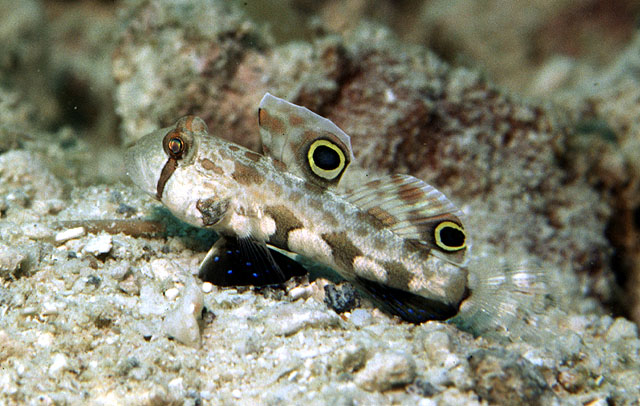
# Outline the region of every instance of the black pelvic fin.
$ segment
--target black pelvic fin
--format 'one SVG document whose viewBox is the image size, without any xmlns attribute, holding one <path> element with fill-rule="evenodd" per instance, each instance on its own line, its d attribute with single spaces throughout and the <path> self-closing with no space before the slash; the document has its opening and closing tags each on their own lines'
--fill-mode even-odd
<svg viewBox="0 0 640 406">
<path fill-rule="evenodd" d="M 361 287 L 363 291 L 367 293 L 380 308 L 409 322 L 418 324 L 430 320 L 446 320 L 456 315 L 459 310 L 459 306 L 455 304 L 451 304 L 428 298 L 403 290 L 391 287 L 378 282 L 358 277 L 355 281 L 357 286 Z"/>
<path fill-rule="evenodd" d="M 280 253 L 269 249 L 265 243 L 254 240 L 250 238 L 221 237 L 211 249 L 200 266 L 199 277 L 203 280 L 218 286 L 259 286 L 281 284 L 294 276 L 301 276 L 307 273 L 305 269 L 295 261 Z"/>
</svg>

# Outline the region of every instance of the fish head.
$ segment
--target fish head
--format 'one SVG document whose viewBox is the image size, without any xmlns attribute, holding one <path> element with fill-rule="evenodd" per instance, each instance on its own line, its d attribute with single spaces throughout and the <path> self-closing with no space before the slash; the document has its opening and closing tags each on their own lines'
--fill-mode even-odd
<svg viewBox="0 0 640 406">
<path fill-rule="evenodd" d="M 223 163 L 218 162 L 218 167 L 211 159 L 212 155 L 219 161 L 216 151 L 225 147 L 226 142 L 209 134 L 204 120 L 194 116 L 185 116 L 177 121 L 175 125 L 155 131 L 141 138 L 126 151 L 125 162 L 127 174 L 137 186 L 160 201 L 177 217 L 190 224 L 201 227 L 211 226 L 220 221 L 226 213 L 231 192 L 224 178 Z"/>
</svg>

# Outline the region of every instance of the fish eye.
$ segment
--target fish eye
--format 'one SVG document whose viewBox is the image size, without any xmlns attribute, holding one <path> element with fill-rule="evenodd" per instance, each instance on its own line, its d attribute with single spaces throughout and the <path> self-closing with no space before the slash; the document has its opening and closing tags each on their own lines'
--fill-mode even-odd
<svg viewBox="0 0 640 406">
<path fill-rule="evenodd" d="M 339 146 L 326 139 L 321 139 L 313 142 L 310 146 L 307 155 L 309 165 L 313 173 L 320 177 L 328 180 L 332 180 L 338 177 L 342 172 L 346 164 L 345 154 Z"/>
<path fill-rule="evenodd" d="M 186 153 L 187 145 L 185 141 L 179 132 L 175 131 L 170 131 L 165 137 L 163 141 L 163 146 L 166 153 L 172 158 L 177 160 L 182 158 L 182 156 Z"/>
<path fill-rule="evenodd" d="M 466 246 L 466 236 L 462 227 L 454 222 L 448 221 L 444 221 L 436 226 L 434 233 L 437 246 L 446 251 L 458 251 L 464 249 Z"/>
</svg>

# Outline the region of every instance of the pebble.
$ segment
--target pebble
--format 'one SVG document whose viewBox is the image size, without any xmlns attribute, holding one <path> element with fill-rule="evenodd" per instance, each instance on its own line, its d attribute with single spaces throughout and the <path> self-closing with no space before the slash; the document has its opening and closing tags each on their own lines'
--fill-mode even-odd
<svg viewBox="0 0 640 406">
<path fill-rule="evenodd" d="M 153 273 L 154 277 L 161 281 L 167 280 L 176 270 L 172 263 L 168 260 L 163 258 L 159 258 L 151 261 L 150 262 L 151 269 Z"/>
<path fill-rule="evenodd" d="M 612 325 L 610 326 L 605 335 L 605 339 L 608 341 L 615 341 L 625 339 L 633 339 L 638 337 L 638 330 L 637 325 L 630 321 L 624 318 L 620 317 L 616 318 Z"/>
<path fill-rule="evenodd" d="M 42 239 L 50 237 L 54 232 L 49 228 L 43 224 L 37 223 L 28 223 L 21 226 L 22 233 L 27 237 L 33 239 Z"/>
<path fill-rule="evenodd" d="M 204 282 L 202 285 L 202 289 L 203 293 L 208 293 L 212 292 L 213 288 L 213 284 L 209 282 Z"/>
<path fill-rule="evenodd" d="M 121 281 L 126 277 L 130 270 L 131 269 L 130 264 L 128 261 L 121 261 L 113 266 L 110 271 L 112 278 L 116 280 Z"/>
<path fill-rule="evenodd" d="M 587 381 L 587 372 L 583 367 L 578 366 L 570 369 L 566 369 L 559 372 L 557 376 L 557 380 L 564 389 L 571 393 L 576 393 L 583 388 Z"/>
<path fill-rule="evenodd" d="M 144 316 L 155 315 L 161 315 L 165 312 L 167 305 L 164 296 L 157 291 L 152 284 L 143 284 L 139 291 L 140 299 L 139 313 Z"/>
<path fill-rule="evenodd" d="M 376 353 L 366 364 L 363 370 L 357 373 L 354 382 L 360 387 L 368 391 L 385 391 L 393 388 L 407 385 L 415 380 L 416 374 L 416 367 L 414 358 L 404 353 L 394 352 L 387 352 L 385 353 Z"/>
<path fill-rule="evenodd" d="M 177 288 L 173 287 L 166 290 L 164 294 L 167 299 L 172 301 L 179 295 L 179 291 Z"/>
<path fill-rule="evenodd" d="M 583 404 L 585 405 L 583 406 L 608 406 L 610 403 L 607 397 L 602 397 L 593 400 Z"/>
<path fill-rule="evenodd" d="M 47 332 L 40 334 L 36 341 L 37 345 L 44 348 L 49 347 L 51 346 L 54 340 L 54 338 L 52 334 Z"/>
<path fill-rule="evenodd" d="M 132 296 L 136 296 L 140 294 L 140 285 L 138 280 L 135 275 L 129 274 L 117 284 L 118 288 L 122 291 Z"/>
<path fill-rule="evenodd" d="M 305 299 L 310 298 L 313 292 L 313 288 L 309 285 L 306 286 L 297 286 L 289 290 L 288 294 L 292 301 L 295 301 L 302 298 L 303 299 Z"/>
<path fill-rule="evenodd" d="M 292 335 L 305 328 L 324 328 L 338 325 L 340 321 L 339 317 L 336 313 L 316 310 L 304 309 L 294 305 L 287 305 L 281 307 L 274 316 L 274 322 L 268 326 L 275 335 L 288 336 Z"/>
<path fill-rule="evenodd" d="M 16 394 L 18 390 L 18 386 L 16 380 L 12 374 L 4 370 L 0 370 L 0 391 L 5 394 L 10 395 Z"/>
<path fill-rule="evenodd" d="M 471 353 L 468 358 L 472 376 L 476 382 L 475 390 L 479 396 L 492 404 L 526 405 L 537 404 L 547 404 L 543 402 L 554 396 L 540 371 L 529 361 L 517 354 L 503 349 L 480 349 Z"/>
<path fill-rule="evenodd" d="M 101 234 L 93 238 L 88 241 L 83 250 L 85 252 L 96 256 L 108 253 L 112 248 L 112 239 L 111 235 L 107 234 Z"/>
<path fill-rule="evenodd" d="M 359 343 L 351 343 L 340 349 L 336 354 L 337 358 L 336 360 L 342 372 L 350 373 L 360 369 L 365 363 L 369 352 L 363 344 Z"/>
<path fill-rule="evenodd" d="M 54 238 L 56 242 L 64 242 L 73 239 L 78 238 L 85 235 L 85 231 L 84 227 L 77 227 L 73 228 L 64 230 L 57 233 Z"/>
<path fill-rule="evenodd" d="M 20 267 L 26 257 L 20 252 L 16 249 L 10 247 L 6 245 L 0 243 L 0 277 L 6 278 L 14 274 Z"/>
<path fill-rule="evenodd" d="M 62 354 L 58 353 L 53 356 L 52 360 L 52 364 L 50 366 L 48 370 L 48 374 L 53 378 L 57 378 L 67 367 L 68 363 L 66 357 Z"/>
<path fill-rule="evenodd" d="M 344 283 L 340 285 L 327 284 L 324 288 L 325 296 L 324 302 L 337 313 L 343 313 L 355 309 L 359 304 L 359 295 L 351 283 Z"/>
<path fill-rule="evenodd" d="M 163 327 L 165 334 L 183 344 L 195 348 L 199 348 L 201 344 L 201 336 L 198 321 L 201 317 L 203 306 L 203 295 L 200 286 L 192 278 L 188 278 L 180 298 L 177 303 L 165 316 Z"/>
<path fill-rule="evenodd" d="M 358 308 L 353 310 L 349 318 L 350 322 L 354 324 L 354 326 L 359 327 L 363 327 L 371 323 L 372 318 L 371 314 L 369 310 L 363 309 Z"/>
<path fill-rule="evenodd" d="M 167 386 L 176 397 L 184 397 L 185 393 L 185 391 L 184 382 L 182 377 L 172 379 Z"/>
<path fill-rule="evenodd" d="M 44 302 L 42 305 L 41 313 L 45 316 L 56 315 L 63 311 L 67 307 L 66 303 L 62 302 Z"/>
</svg>

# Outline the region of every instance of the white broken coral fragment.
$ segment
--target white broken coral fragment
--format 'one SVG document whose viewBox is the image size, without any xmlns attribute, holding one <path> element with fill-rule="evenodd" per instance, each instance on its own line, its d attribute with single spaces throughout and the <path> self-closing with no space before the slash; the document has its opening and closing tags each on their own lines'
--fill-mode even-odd
<svg viewBox="0 0 640 406">
<path fill-rule="evenodd" d="M 14 248 L 1 243 L 0 244 L 0 277 L 5 278 L 10 276 L 20 269 L 21 266 L 26 257 L 25 255 L 18 250 Z"/>
<path fill-rule="evenodd" d="M 112 246 L 112 239 L 111 235 L 107 234 L 100 234 L 90 240 L 85 246 L 83 252 L 92 254 L 96 256 L 107 253 L 111 250 Z"/>
<path fill-rule="evenodd" d="M 166 313 L 163 324 L 163 328 L 166 335 L 185 345 L 196 348 L 199 348 L 201 344 L 201 336 L 199 322 L 204 304 L 202 291 L 199 284 L 194 281 L 192 277 L 188 277 L 184 287 L 180 293 L 180 297 L 174 307 Z"/>
<path fill-rule="evenodd" d="M 83 236 L 85 233 L 84 227 L 75 227 L 58 232 L 55 236 L 55 242 L 63 242 Z"/>
</svg>

